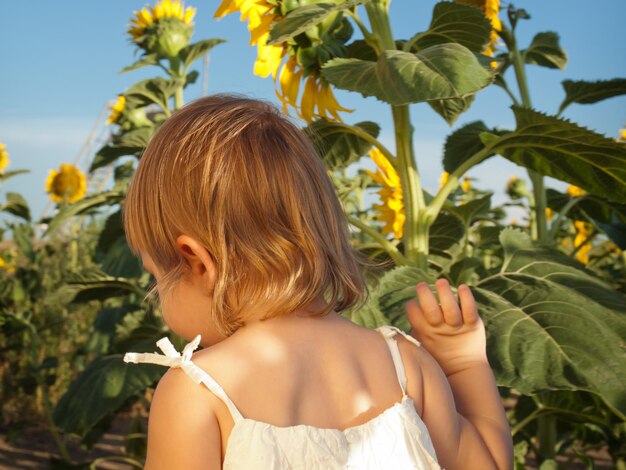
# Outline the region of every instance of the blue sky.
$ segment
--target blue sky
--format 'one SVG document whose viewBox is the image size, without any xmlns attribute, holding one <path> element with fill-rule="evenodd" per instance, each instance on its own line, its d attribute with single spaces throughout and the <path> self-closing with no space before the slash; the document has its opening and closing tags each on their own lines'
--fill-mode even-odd
<svg viewBox="0 0 626 470">
<path fill-rule="evenodd" d="M 135 82 L 158 74 L 158 68 L 148 68 L 124 74 L 116 73 L 136 58 L 135 48 L 128 41 L 126 30 L 133 11 L 145 5 L 145 1 L 98 2 L 79 0 L 49 1 L 2 1 L 4 22 L 0 31 L 2 74 L 0 90 L 0 142 L 6 143 L 12 163 L 9 169 L 28 168 L 31 173 L 13 178 L 0 188 L 0 202 L 8 191 L 20 192 L 28 201 L 35 218 L 39 218 L 48 204 L 44 183 L 49 170 L 75 161 L 83 148 L 97 148 L 109 131 L 99 127 L 91 146 L 85 144 L 97 119 L 105 110 L 107 102 Z M 626 42 L 623 22 L 626 17 L 626 1 L 608 0 L 593 3 L 567 0 L 519 1 L 516 6 L 526 8 L 533 18 L 518 25 L 520 46 L 524 48 L 538 31 L 557 31 L 570 60 L 564 72 L 528 66 L 528 79 L 534 108 L 554 114 L 564 96 L 560 82 L 565 79 L 594 80 L 626 76 L 626 61 L 623 46 Z M 197 6 L 195 40 L 218 37 L 229 41 L 213 49 L 210 57 L 209 92 L 236 92 L 276 102 L 272 80 L 255 77 L 252 73 L 256 50 L 248 45 L 249 33 L 236 13 L 217 21 L 211 16 L 220 2 L 216 0 L 188 1 L 187 5 Z M 413 105 L 411 112 L 418 165 L 426 189 L 435 190 L 442 169 L 441 158 L 445 137 L 459 126 L 477 119 L 483 119 L 488 125 L 512 128 L 514 124 L 508 97 L 499 88 L 491 87 L 479 94 L 471 109 L 451 128 L 425 104 Z M 590 106 L 572 105 L 565 113 L 565 117 L 613 138 L 626 123 L 626 98 L 622 97 Z M 434 1 L 393 0 L 390 8 L 395 38 L 405 38 L 428 28 Z M 337 91 L 340 104 L 356 110 L 345 121 L 375 120 L 382 126 L 381 141 L 393 148 L 391 118 L 388 106 L 372 98 L 365 99 L 354 93 Z M 510 175 L 525 177 L 525 170 L 496 157 L 471 170 L 469 176 L 477 179 L 476 186 L 496 191 L 495 201 L 504 201 L 503 187 Z M 200 97 L 200 83 L 187 90 L 186 100 Z M 89 164 L 89 154 L 78 161 L 85 170 Z M 550 182 L 551 187 L 562 188 L 562 183 Z"/>
</svg>

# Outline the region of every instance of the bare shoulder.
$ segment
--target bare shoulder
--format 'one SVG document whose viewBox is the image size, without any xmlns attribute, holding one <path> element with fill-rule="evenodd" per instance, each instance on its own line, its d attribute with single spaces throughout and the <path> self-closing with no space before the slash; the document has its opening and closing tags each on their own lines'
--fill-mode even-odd
<svg viewBox="0 0 626 470">
<path fill-rule="evenodd" d="M 155 470 L 176 468 L 197 469 L 219 469 L 221 465 L 220 432 L 214 409 L 212 394 L 201 384 L 196 384 L 182 369 L 169 369 L 159 382 L 151 403 L 148 427 L 148 444 L 146 466 L 146 470 Z"/>
</svg>

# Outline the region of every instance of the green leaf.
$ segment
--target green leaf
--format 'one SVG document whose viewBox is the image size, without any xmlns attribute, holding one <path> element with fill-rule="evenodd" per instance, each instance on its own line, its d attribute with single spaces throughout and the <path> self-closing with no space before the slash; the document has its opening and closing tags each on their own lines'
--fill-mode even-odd
<svg viewBox="0 0 626 470">
<path fill-rule="evenodd" d="M 441 100 L 433 100 L 428 102 L 432 109 L 436 112 L 451 126 L 463 112 L 467 111 L 473 102 L 476 95 L 473 94 L 463 98 L 456 98 Z"/>
<path fill-rule="evenodd" d="M 32 171 L 24 169 L 18 169 L 20 170 L 7 171 L 3 173 L 0 173 L 0 184 L 4 183 L 4 182 L 13 177 L 20 174 L 30 173 Z"/>
<path fill-rule="evenodd" d="M 449 280 L 453 285 L 468 284 L 472 284 L 477 281 L 481 272 L 484 271 L 482 259 L 470 257 L 463 257 L 459 260 L 451 265 L 448 274 Z"/>
<path fill-rule="evenodd" d="M 134 161 L 131 160 L 116 166 L 114 170 L 114 182 L 113 190 L 119 192 L 126 193 L 128 185 L 133 176 L 135 172 L 135 166 Z"/>
<path fill-rule="evenodd" d="M 458 217 L 464 224 L 464 230 L 467 230 L 478 215 L 487 215 L 487 214 L 491 207 L 491 193 L 480 198 L 474 199 L 460 205 L 448 208 L 447 210 Z"/>
<path fill-rule="evenodd" d="M 132 253 L 128 245 L 124 236 L 119 236 L 113 243 L 101 262 L 103 271 L 115 277 L 124 277 L 129 278 L 134 277 L 138 277 L 142 274 L 143 270 L 141 263 Z"/>
<path fill-rule="evenodd" d="M 91 334 L 87 342 L 86 347 L 89 352 L 94 352 L 98 354 L 106 354 L 112 352 L 111 347 L 115 336 L 117 324 L 121 322 L 125 316 L 137 309 L 137 305 L 128 304 L 118 307 L 105 307 L 100 310 L 94 322 Z"/>
<path fill-rule="evenodd" d="M 193 62 L 205 54 L 210 50 L 217 45 L 225 42 L 225 39 L 217 38 L 212 39 L 208 39 L 196 42 L 187 46 L 180 51 L 179 55 L 183 63 L 185 69 L 189 67 Z"/>
<path fill-rule="evenodd" d="M 194 70 L 194 71 L 189 72 L 186 76 L 185 81 L 185 87 L 187 87 L 187 86 L 195 83 L 199 76 L 199 72 L 198 72 Z"/>
<path fill-rule="evenodd" d="M 56 215 L 51 218 L 43 235 L 44 238 L 49 236 L 57 230 L 70 218 L 76 215 L 90 211 L 101 206 L 109 206 L 118 203 L 123 200 L 124 194 L 117 191 L 106 191 L 100 193 L 88 196 L 74 203 L 62 206 Z"/>
<path fill-rule="evenodd" d="M 484 145 L 480 138 L 480 134 L 487 131 L 496 132 L 489 128 L 481 121 L 473 121 L 456 130 L 445 139 L 443 164 L 445 172 L 452 173 L 473 155 L 484 148 Z M 494 155 L 496 153 L 491 153 L 490 156 Z"/>
<path fill-rule="evenodd" d="M 343 125 L 320 119 L 302 129 L 313 143 L 322 159 L 329 169 L 334 170 L 345 168 L 352 163 L 358 160 L 369 151 L 372 146 L 369 142 L 351 132 Z M 353 126 L 376 138 L 381 130 L 377 123 L 366 121 L 354 124 Z"/>
<path fill-rule="evenodd" d="M 64 284 L 47 298 L 47 303 L 52 304 L 66 305 L 72 303 L 84 303 L 93 300 L 103 300 L 115 297 L 125 296 L 131 293 L 138 295 L 144 295 L 143 291 L 138 287 L 124 279 L 110 276 L 97 267 L 84 268 L 78 272 L 71 273 L 67 276 L 66 283 Z"/>
<path fill-rule="evenodd" d="M 132 155 L 139 156 L 141 152 L 145 149 L 151 137 L 155 130 L 154 127 L 140 127 L 114 137 L 112 142 L 107 144 L 97 151 L 88 172 L 92 172 L 97 169 L 108 165 L 112 163 L 120 157 Z"/>
<path fill-rule="evenodd" d="M 598 394 L 617 413 L 623 417 L 626 413 L 626 353 L 623 346 L 626 341 L 626 297 L 599 279 L 594 277 L 574 260 L 555 250 L 534 245 L 526 234 L 514 229 L 505 229 L 500 236 L 505 258 L 501 271 L 479 282 L 473 290 L 487 331 L 488 355 L 499 385 L 515 388 L 525 395 L 550 390 L 584 390 Z"/>
<path fill-rule="evenodd" d="M 558 34 L 550 31 L 536 34 L 531 43 L 528 49 L 521 51 L 526 64 L 534 64 L 550 68 L 564 69 L 568 59 L 566 52 L 560 47 Z"/>
<path fill-rule="evenodd" d="M 565 120 L 543 114 L 527 108 L 513 106 L 517 124 L 516 130 L 499 138 L 493 145 L 493 151 L 518 164 L 544 175 L 568 182 L 598 196 L 621 203 L 626 203 L 626 146 Z"/>
<path fill-rule="evenodd" d="M 490 84 L 493 78 L 492 72 L 483 66 L 470 50 L 458 44 L 441 44 L 421 51 L 416 54 L 395 50 L 384 50 L 375 62 L 356 59 L 336 58 L 326 62 L 322 68 L 323 77 L 338 88 L 358 92 L 365 96 L 374 96 L 381 100 L 394 105 L 398 105 L 433 100 L 453 98 L 463 98 L 476 92 Z"/>
<path fill-rule="evenodd" d="M 386 273 L 381 279 L 376 292 L 379 302 L 380 307 L 385 316 L 390 320 L 390 324 L 399 328 L 406 332 L 410 331 L 410 325 L 406 317 L 405 305 L 407 301 L 415 297 L 415 285 L 420 282 L 434 283 L 434 278 L 429 274 L 420 269 L 409 266 L 403 266 L 394 269 Z"/>
<path fill-rule="evenodd" d="M 429 233 L 429 248 L 434 252 L 447 250 L 451 247 L 459 242 L 463 237 L 465 233 L 465 227 L 461 219 L 453 215 L 448 214 L 444 212 L 440 212 L 431 227 Z"/>
<path fill-rule="evenodd" d="M 368 61 L 376 62 L 377 58 L 377 54 L 374 48 L 365 41 L 360 39 L 354 41 L 346 46 L 347 54 L 347 58 L 354 58 L 363 60 Z"/>
<path fill-rule="evenodd" d="M 122 355 L 112 355 L 95 358 L 70 386 L 58 403 L 54 411 L 53 418 L 55 423 L 67 433 L 73 433 L 83 437 L 97 423 L 106 416 L 117 412 L 128 399 L 138 394 L 151 385 L 161 377 L 165 369 L 157 365 L 147 364 L 137 365 L 124 363 Z"/>
<path fill-rule="evenodd" d="M 23 255 L 33 263 L 35 260 L 35 252 L 33 247 L 34 233 L 33 227 L 29 224 L 25 223 L 20 223 L 12 226 L 13 240 Z"/>
<path fill-rule="evenodd" d="M 622 250 L 626 250 L 626 223 L 624 223 L 623 219 L 618 218 L 617 213 L 613 212 L 611 221 L 606 223 L 594 221 L 595 225 L 602 231 Z"/>
<path fill-rule="evenodd" d="M 626 223 L 626 204 L 619 204 L 591 195 L 585 195 L 584 197 L 580 197 L 573 207 L 571 207 L 566 215 L 569 219 L 586 221 L 590 218 L 597 222 L 610 223 L 614 214 Z M 556 212 L 560 212 L 573 198 L 567 194 L 549 188 L 546 190 L 547 204 L 549 208 Z"/>
<path fill-rule="evenodd" d="M 0 210 L 10 213 L 27 221 L 31 220 L 30 210 L 27 202 L 21 194 L 13 192 L 7 192 L 6 194 L 7 204 L 0 206 Z"/>
<path fill-rule="evenodd" d="M 153 65 L 158 65 L 159 61 L 156 54 L 146 54 L 134 63 L 133 64 L 122 69 L 119 73 L 125 73 L 143 67 Z"/>
<path fill-rule="evenodd" d="M 491 23 L 485 16 L 482 10 L 473 6 L 445 1 L 437 3 L 434 8 L 431 22 L 428 30 L 417 34 L 406 43 L 405 50 L 415 52 L 436 45 L 447 43 L 457 43 L 462 45 L 474 52 L 481 52 L 490 39 Z"/>
<path fill-rule="evenodd" d="M 133 278 L 141 276 L 143 269 L 140 260 L 133 255 L 127 243 L 123 227 L 121 211 L 117 211 L 108 217 L 101 232 L 100 232 L 96 249 L 95 261 L 99 263 L 104 272 L 114 277 Z"/>
<path fill-rule="evenodd" d="M 136 106 L 147 106 L 151 104 L 157 104 L 163 109 L 169 109 L 168 103 L 170 99 L 182 84 L 180 80 L 157 77 L 157 78 L 144 80 L 135 84 L 128 89 L 124 94 L 128 98 L 134 100 Z"/>
<path fill-rule="evenodd" d="M 558 114 L 561 114 L 566 107 L 571 103 L 586 104 L 592 104 L 608 98 L 619 96 L 626 94 L 626 79 L 622 78 L 616 78 L 609 80 L 602 80 L 593 82 L 565 80 L 562 83 L 566 93 L 566 96 L 559 109 Z"/>
<path fill-rule="evenodd" d="M 267 45 L 276 45 L 296 36 L 301 33 L 322 22 L 331 13 L 342 10 L 351 8 L 370 0 L 353 0 L 337 4 L 335 3 L 315 3 L 301 6 L 291 11 L 283 18 L 271 26 Z"/>
</svg>

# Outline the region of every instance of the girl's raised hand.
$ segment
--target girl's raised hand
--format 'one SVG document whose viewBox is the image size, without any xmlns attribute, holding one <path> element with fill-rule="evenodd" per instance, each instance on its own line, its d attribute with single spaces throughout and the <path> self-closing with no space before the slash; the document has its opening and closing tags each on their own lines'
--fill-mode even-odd
<svg viewBox="0 0 626 470">
<path fill-rule="evenodd" d="M 438 279 L 435 284 L 438 296 L 439 302 L 426 283 L 417 283 L 416 290 L 418 299 L 413 299 L 406 304 L 408 319 L 412 327 L 411 335 L 420 342 L 437 361 L 444 372 L 449 376 L 479 362 L 488 363 L 486 353 L 486 339 L 484 325 L 478 313 L 474 298 L 469 287 L 463 284 L 458 287 L 459 302 L 455 297 L 447 280 L 443 279 Z"/>
</svg>

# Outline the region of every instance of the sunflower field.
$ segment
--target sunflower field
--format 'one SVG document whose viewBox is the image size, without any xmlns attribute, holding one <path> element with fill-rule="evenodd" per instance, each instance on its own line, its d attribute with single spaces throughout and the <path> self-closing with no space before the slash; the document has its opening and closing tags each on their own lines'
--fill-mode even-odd
<svg viewBox="0 0 626 470">
<path fill-rule="evenodd" d="M 368 273 L 370 300 L 366 307 L 343 314 L 367 328 L 390 324 L 409 331 L 404 308 L 418 282 L 447 278 L 452 285 L 470 284 L 486 327 L 488 354 L 509 419 L 514 443 L 516 468 L 626 468 L 626 250 L 626 130 L 619 138 L 607 137 L 561 116 L 569 106 L 590 105 L 626 94 L 626 78 L 590 81 L 564 79 L 561 106 L 550 114 L 534 109 L 525 71 L 530 67 L 563 70 L 568 58 L 555 31 L 538 31 L 530 43 L 518 43 L 518 29 L 532 29 L 532 16 L 524 9 L 495 0 L 433 1 L 429 28 L 407 37 L 396 37 L 390 17 L 391 0 L 224 0 L 212 3 L 214 19 L 237 14 L 257 56 L 250 73 L 270 79 L 282 111 L 298 119 L 327 166 L 350 223 L 353 245 L 373 259 L 389 262 L 384 273 Z M 45 426 L 55 450 L 50 460 L 54 468 L 98 468 L 106 463 L 124 468 L 142 468 L 146 449 L 146 418 L 153 390 L 166 369 L 154 365 L 130 366 L 121 360 L 126 351 L 152 352 L 156 341 L 167 334 L 179 350 L 184 343 L 166 328 L 156 304 L 144 300 L 153 279 L 127 247 L 121 216 L 128 183 L 152 134 L 174 111 L 185 104 L 185 89 L 198 79 L 197 63 L 214 48 L 230 47 L 220 38 L 193 39 L 196 9 L 178 0 L 158 0 L 130 14 L 127 36 L 139 53 L 123 71 L 150 70 L 154 77 L 132 83 L 116 97 L 108 118 L 112 136 L 92 157 L 89 173 L 108 166 L 114 172 L 113 188 L 88 193 L 87 175 L 68 163 L 50 171 L 44 186 L 56 208 L 39 240 L 27 202 L 18 192 L 8 192 L 0 207 L 12 220 L 0 234 L 0 428 L 10 440 L 35 422 Z M 488 116 L 457 128 L 446 137 L 440 157 L 445 171 L 435 192 L 428 192 L 420 175 L 410 108 L 419 105 L 452 126 L 472 105 L 476 95 L 488 87 L 499 87 L 507 97 L 515 125 L 508 129 L 493 126 Z M 507 203 L 494 204 L 491 191 L 479 189 L 467 173 L 478 164 L 487 165 L 502 158 L 525 168 L 528 178 L 505 178 Z M 383 144 L 377 119 L 351 123 L 350 110 L 339 102 L 337 89 L 385 103 L 393 119 L 393 146 Z M 122 417 L 126 420 L 120 451 L 107 456 L 88 452 Z M 28 170 L 9 170 L 11 149 L 0 143 L 0 184 Z M 565 192 L 547 187 L 547 176 L 568 184 Z M 524 215 L 519 221 L 506 221 L 511 206 Z"/>
</svg>

